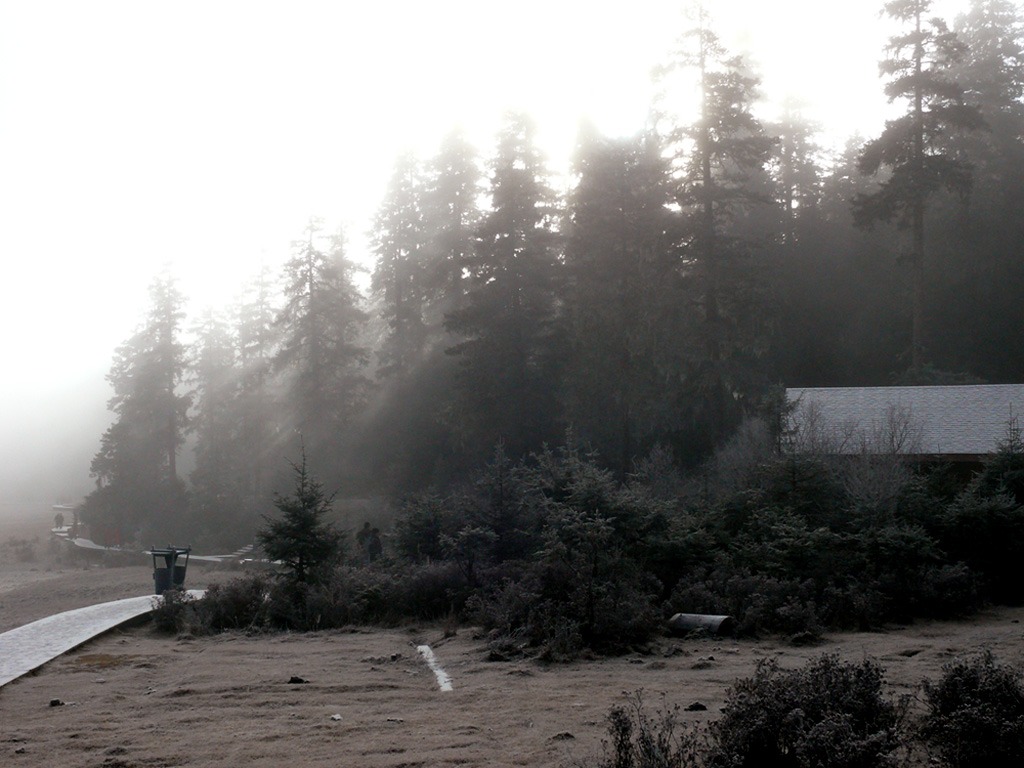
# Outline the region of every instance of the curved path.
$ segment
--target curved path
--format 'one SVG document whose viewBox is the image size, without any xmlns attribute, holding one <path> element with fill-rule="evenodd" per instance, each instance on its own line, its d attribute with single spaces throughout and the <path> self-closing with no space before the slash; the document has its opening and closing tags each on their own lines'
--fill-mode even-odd
<svg viewBox="0 0 1024 768">
<path fill-rule="evenodd" d="M 150 612 L 160 598 L 153 595 L 145 595 L 81 608 L 53 615 L 0 634 L 0 687 L 36 669 L 51 660 L 102 634 Z M 188 590 L 188 594 L 200 598 L 206 590 Z"/>
</svg>

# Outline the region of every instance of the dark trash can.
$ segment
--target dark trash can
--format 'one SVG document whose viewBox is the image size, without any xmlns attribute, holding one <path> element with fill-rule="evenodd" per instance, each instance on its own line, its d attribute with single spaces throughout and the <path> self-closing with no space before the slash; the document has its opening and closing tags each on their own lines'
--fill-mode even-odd
<svg viewBox="0 0 1024 768">
<path fill-rule="evenodd" d="M 160 595 L 170 587 L 170 575 L 168 569 L 164 567 L 154 569 L 155 594 Z"/>
<path fill-rule="evenodd" d="M 188 561 L 191 547 L 179 547 L 169 546 L 165 548 L 152 547 L 150 553 L 153 558 L 155 595 L 162 595 L 164 591 L 171 588 L 183 589 L 185 580 Z M 184 564 L 179 564 L 180 555 L 185 555 Z"/>
</svg>

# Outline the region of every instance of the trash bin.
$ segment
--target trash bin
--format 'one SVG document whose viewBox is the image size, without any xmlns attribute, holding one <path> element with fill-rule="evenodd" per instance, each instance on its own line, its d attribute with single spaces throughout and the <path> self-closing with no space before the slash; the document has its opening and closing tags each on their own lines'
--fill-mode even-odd
<svg viewBox="0 0 1024 768">
<path fill-rule="evenodd" d="M 170 586 L 170 575 L 169 571 L 166 567 L 154 568 L 155 595 L 162 595 Z"/>
<path fill-rule="evenodd" d="M 179 589 L 183 588 L 185 580 L 188 561 L 191 547 L 179 547 L 169 546 L 165 548 L 152 547 L 149 553 L 153 556 L 154 572 L 155 594 L 160 596 L 165 591 L 172 588 Z M 185 555 L 184 564 L 178 564 L 178 559 L 181 554 Z"/>
</svg>

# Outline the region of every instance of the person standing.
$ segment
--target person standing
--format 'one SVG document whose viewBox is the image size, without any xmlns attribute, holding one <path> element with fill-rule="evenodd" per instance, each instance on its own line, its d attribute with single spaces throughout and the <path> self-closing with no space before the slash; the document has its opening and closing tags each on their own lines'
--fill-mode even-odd
<svg viewBox="0 0 1024 768">
<path fill-rule="evenodd" d="M 356 542 L 360 560 L 365 564 L 369 561 L 369 541 L 372 534 L 370 523 L 367 520 L 362 528 L 356 534 Z"/>
<path fill-rule="evenodd" d="M 380 557 L 383 551 L 383 547 L 379 528 L 373 528 L 368 538 L 367 545 L 367 550 L 368 558 L 371 563 Z"/>
</svg>

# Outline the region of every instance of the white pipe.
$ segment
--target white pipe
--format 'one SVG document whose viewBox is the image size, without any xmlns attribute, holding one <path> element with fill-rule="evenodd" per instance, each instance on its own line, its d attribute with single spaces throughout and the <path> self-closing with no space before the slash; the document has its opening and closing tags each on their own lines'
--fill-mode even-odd
<svg viewBox="0 0 1024 768">
<path fill-rule="evenodd" d="M 427 645 L 418 645 L 417 650 L 424 658 L 429 667 L 434 673 L 441 691 L 449 691 L 453 690 L 452 681 L 448 674 L 442 669 L 435 656 L 431 648 Z"/>
</svg>

